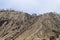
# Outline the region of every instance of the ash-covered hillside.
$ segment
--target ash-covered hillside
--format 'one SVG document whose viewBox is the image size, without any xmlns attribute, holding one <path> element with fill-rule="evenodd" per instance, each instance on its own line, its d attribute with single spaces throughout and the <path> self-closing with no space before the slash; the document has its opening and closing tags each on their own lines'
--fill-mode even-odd
<svg viewBox="0 0 60 40">
<path fill-rule="evenodd" d="M 29 13 L 22 12 L 11 10 L 0 10 L 0 40 L 60 40 L 60 14 L 59 14 L 52 12 L 47 13 L 40 15 L 34 15 L 36 14 L 32 15 L 28 14 Z"/>
</svg>

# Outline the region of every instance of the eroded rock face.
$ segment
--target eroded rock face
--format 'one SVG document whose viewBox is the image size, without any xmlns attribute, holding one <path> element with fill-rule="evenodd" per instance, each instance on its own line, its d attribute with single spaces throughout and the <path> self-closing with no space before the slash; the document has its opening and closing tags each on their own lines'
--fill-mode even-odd
<svg viewBox="0 0 60 40">
<path fill-rule="evenodd" d="M 35 15 L 37 16 L 31 15 L 27 13 L 14 11 L 8 11 L 4 10 L 6 11 L 0 11 L 0 40 L 60 40 L 60 14 L 57 14 L 52 12 L 41 15 L 37 15 L 39 16 Z"/>
<path fill-rule="evenodd" d="M 17 38 L 23 33 L 27 30 L 31 28 L 31 24 L 32 25 L 37 21 L 38 17 L 37 16 L 35 17 L 29 14 L 21 12 L 11 11 L 4 11 L 0 12 L 0 36 L 2 40 L 14 40 Z M 37 19 L 36 20 L 36 18 L 37 18 Z M 2 39 L 2 38 L 3 38 L 4 39 Z"/>
</svg>

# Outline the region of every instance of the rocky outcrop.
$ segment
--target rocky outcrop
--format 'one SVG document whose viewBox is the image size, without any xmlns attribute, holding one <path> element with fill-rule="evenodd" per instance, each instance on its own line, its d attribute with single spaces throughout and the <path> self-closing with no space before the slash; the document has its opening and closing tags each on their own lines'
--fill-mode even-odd
<svg viewBox="0 0 60 40">
<path fill-rule="evenodd" d="M 23 12 L 14 11 L 14 10 L 9 11 L 8 9 L 8 11 L 4 10 L 5 11 L 0 11 L 0 40 L 60 40 L 60 14 L 59 14 L 52 12 L 47 13 L 40 15 L 31 15 L 27 13 Z"/>
</svg>

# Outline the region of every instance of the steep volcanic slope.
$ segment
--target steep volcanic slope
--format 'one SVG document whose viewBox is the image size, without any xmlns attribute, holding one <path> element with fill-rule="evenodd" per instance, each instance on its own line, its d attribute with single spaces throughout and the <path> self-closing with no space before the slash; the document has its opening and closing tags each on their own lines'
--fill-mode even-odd
<svg viewBox="0 0 60 40">
<path fill-rule="evenodd" d="M 28 30 L 23 33 L 17 38 L 15 39 L 18 40 L 60 40 L 60 36 L 59 38 L 60 34 L 60 14 L 55 14 L 51 12 L 48 14 L 46 14 L 40 15 L 38 21 L 36 21 L 36 23 L 32 25 L 32 28 Z"/>
<path fill-rule="evenodd" d="M 0 11 L 0 40 L 60 40 L 60 36 L 59 38 L 60 34 L 60 14 L 57 14 L 52 12 L 41 15 L 37 15 L 39 16 L 32 15 L 22 12 L 12 11 L 14 10 L 10 11 L 7 11 L 3 10 L 5 11 Z"/>
<path fill-rule="evenodd" d="M 39 18 L 26 13 L 13 11 L 11 12 L 12 11 L 8 12 L 10 11 L 5 12 L 7 11 L 3 12 L 0 12 L 0 39 L 3 40 L 15 40 L 15 38 L 16 38 L 20 35 L 25 31 L 31 28 L 30 26 L 33 25 L 37 20 Z"/>
</svg>

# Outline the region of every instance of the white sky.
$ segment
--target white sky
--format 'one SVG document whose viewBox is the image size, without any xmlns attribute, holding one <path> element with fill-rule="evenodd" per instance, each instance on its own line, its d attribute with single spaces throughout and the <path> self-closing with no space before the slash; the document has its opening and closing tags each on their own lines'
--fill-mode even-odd
<svg viewBox="0 0 60 40">
<path fill-rule="evenodd" d="M 8 8 L 12 8 L 13 9 L 22 11 L 30 13 L 35 13 L 39 14 L 49 12 L 56 12 L 60 13 L 60 0 L 0 0 L 0 9 L 1 9 L 5 8 L 4 9 Z"/>
</svg>

